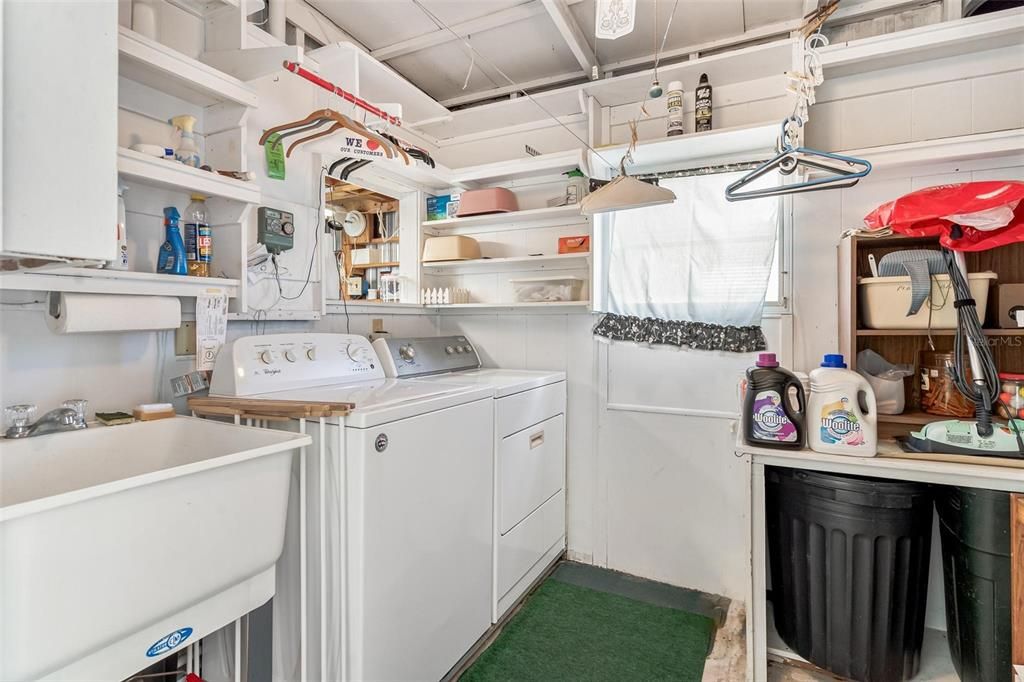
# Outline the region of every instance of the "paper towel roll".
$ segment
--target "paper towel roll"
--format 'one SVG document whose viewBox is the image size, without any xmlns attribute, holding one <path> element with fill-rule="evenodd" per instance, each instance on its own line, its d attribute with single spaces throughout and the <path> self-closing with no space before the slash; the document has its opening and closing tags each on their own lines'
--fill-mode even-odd
<svg viewBox="0 0 1024 682">
<path fill-rule="evenodd" d="M 60 334 L 170 329 L 179 327 L 181 323 L 181 306 L 177 297 L 64 293 L 52 292 L 50 296 L 46 317 L 47 325 L 53 333 Z"/>
</svg>

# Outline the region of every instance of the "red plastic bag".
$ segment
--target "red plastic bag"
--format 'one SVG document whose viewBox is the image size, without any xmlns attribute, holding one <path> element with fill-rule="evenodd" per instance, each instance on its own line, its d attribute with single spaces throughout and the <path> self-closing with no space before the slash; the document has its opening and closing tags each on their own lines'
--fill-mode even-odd
<svg viewBox="0 0 1024 682">
<path fill-rule="evenodd" d="M 869 231 L 889 227 L 895 232 L 910 236 L 939 236 L 942 246 L 959 251 L 981 251 L 1024 240 L 1024 181 L 982 181 L 931 187 L 910 193 L 880 206 L 865 217 L 864 221 Z M 952 233 L 953 224 L 961 226 L 962 237 L 956 238 Z"/>
</svg>

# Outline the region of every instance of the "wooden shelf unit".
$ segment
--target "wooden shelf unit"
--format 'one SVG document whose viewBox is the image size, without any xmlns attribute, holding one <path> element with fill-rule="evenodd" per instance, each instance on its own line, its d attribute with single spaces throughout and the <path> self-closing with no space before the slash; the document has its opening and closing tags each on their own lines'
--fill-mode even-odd
<svg viewBox="0 0 1024 682">
<path fill-rule="evenodd" d="M 341 259 L 340 265 L 344 276 L 339 283 L 338 299 L 347 302 L 363 301 L 363 299 L 353 299 L 349 296 L 343 278 L 350 276 L 366 276 L 367 270 L 388 271 L 401 267 L 398 259 L 357 265 L 352 263 L 352 252 L 357 249 L 393 244 L 396 252 L 400 242 L 397 234 L 387 238 L 380 235 L 380 227 L 376 217 L 378 213 L 396 213 L 395 220 L 397 224 L 398 199 L 328 176 L 325 179 L 325 202 L 327 206 L 334 208 L 336 214 L 351 211 L 363 213 L 368 225 L 361 236 L 353 237 L 342 231 L 334 233 L 335 246 L 340 241 L 340 248 L 334 250 L 335 258 Z M 376 299 L 367 303 L 386 305 L 393 305 Z"/>
<path fill-rule="evenodd" d="M 937 238 L 913 238 L 894 235 L 883 237 L 854 236 L 841 241 L 839 248 L 839 325 L 840 349 L 852 369 L 856 369 L 856 354 L 865 349 L 872 349 L 891 362 L 913 364 L 916 374 L 905 379 L 906 409 L 901 415 L 879 415 L 881 434 L 890 437 L 904 435 L 924 424 L 956 417 L 929 414 L 920 410 L 920 386 L 918 356 L 921 351 L 929 350 L 929 330 L 889 330 L 864 328 L 861 323 L 858 278 L 871 276 L 868 255 L 873 254 L 877 260 L 888 253 L 905 249 L 940 249 Z M 993 285 L 1024 282 L 1024 243 L 1017 243 L 986 251 L 966 254 L 969 272 L 994 271 L 998 278 Z M 993 292 L 990 288 L 985 332 L 999 372 L 1024 372 L 1024 329 L 999 329 L 994 326 Z M 953 351 L 955 329 L 931 330 L 931 339 L 937 351 Z"/>
</svg>

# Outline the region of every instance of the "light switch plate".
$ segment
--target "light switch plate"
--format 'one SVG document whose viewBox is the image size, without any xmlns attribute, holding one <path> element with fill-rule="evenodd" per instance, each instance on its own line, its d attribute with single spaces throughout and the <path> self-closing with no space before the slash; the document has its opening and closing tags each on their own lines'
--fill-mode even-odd
<svg viewBox="0 0 1024 682">
<path fill-rule="evenodd" d="M 175 356 L 190 356 L 196 354 L 196 330 L 194 321 L 184 321 L 176 331 L 175 336 Z"/>
</svg>

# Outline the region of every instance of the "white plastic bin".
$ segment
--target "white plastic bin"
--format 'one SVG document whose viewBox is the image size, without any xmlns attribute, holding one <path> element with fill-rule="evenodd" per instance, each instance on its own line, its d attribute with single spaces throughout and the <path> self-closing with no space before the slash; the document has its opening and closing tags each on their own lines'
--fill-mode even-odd
<svg viewBox="0 0 1024 682">
<path fill-rule="evenodd" d="M 954 329 L 958 325 L 954 306 L 955 296 L 948 274 L 940 274 L 931 276 L 931 295 L 916 314 L 910 316 L 906 315 L 911 303 L 911 278 L 907 276 L 883 277 L 867 277 L 859 279 L 859 292 L 861 316 L 864 327 L 873 329 Z M 984 322 L 987 306 L 989 285 L 998 278 L 994 272 L 971 273 L 968 278 L 972 295 L 975 300 L 979 318 Z"/>
<path fill-rule="evenodd" d="M 534 303 L 547 302 L 563 302 L 580 300 L 584 279 L 576 276 L 550 276 L 509 280 L 513 287 L 516 302 Z"/>
</svg>

